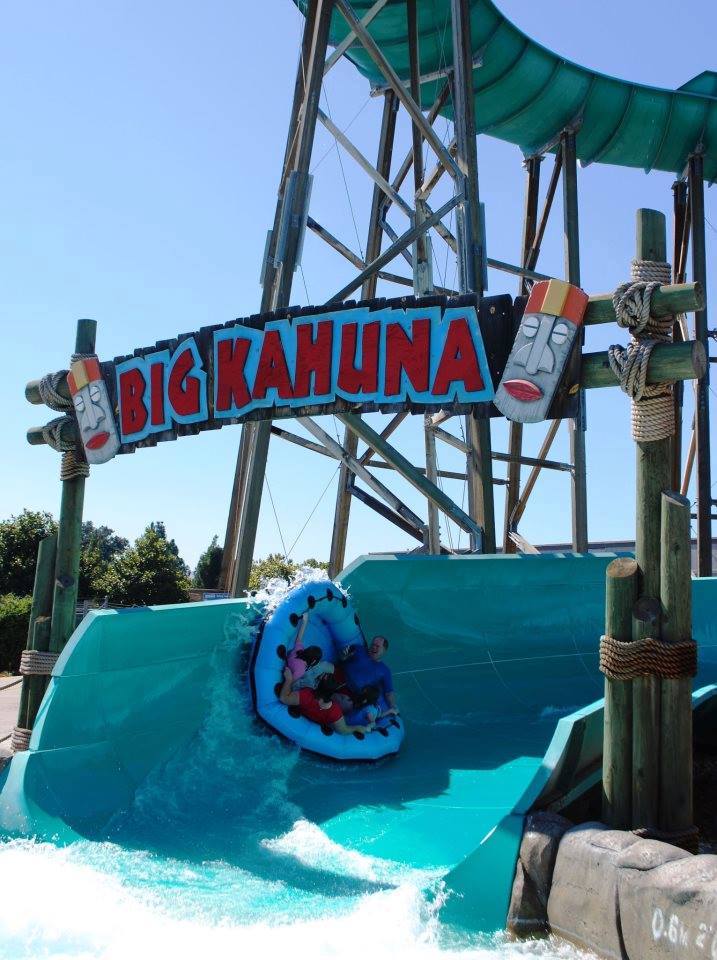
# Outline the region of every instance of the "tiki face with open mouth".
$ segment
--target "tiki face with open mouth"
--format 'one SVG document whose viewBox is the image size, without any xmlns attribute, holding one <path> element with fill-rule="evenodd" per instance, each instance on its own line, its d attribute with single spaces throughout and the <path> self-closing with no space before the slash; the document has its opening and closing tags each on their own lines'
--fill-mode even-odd
<svg viewBox="0 0 717 960">
<path fill-rule="evenodd" d="M 537 422 L 546 418 L 583 320 L 588 298 L 582 290 L 563 281 L 552 280 L 536 283 L 527 302 L 524 315 L 494 401 L 499 410 L 509 419 L 520 422 Z"/>
<path fill-rule="evenodd" d="M 96 358 L 73 361 L 67 379 L 84 448 L 87 462 L 91 464 L 99 464 L 108 461 L 118 452 L 120 443 L 106 387 L 102 377 L 100 367 Z"/>
</svg>

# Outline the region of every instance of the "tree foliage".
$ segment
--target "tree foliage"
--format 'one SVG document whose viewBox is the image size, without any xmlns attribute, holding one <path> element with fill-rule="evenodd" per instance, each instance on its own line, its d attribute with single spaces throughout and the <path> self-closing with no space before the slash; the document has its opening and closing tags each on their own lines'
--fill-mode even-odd
<svg viewBox="0 0 717 960">
<path fill-rule="evenodd" d="M 21 652 L 26 647 L 31 603 L 31 596 L 18 596 L 12 593 L 6 593 L 0 597 L 0 672 L 14 672 L 18 670 Z"/>
<path fill-rule="evenodd" d="M 81 544 L 81 553 L 79 583 L 79 599 L 97 599 L 103 596 L 100 588 L 100 584 L 112 559 L 129 547 L 128 540 L 118 535 L 110 528 L 104 525 L 96 526 L 89 520 L 82 523 Z"/>
<path fill-rule="evenodd" d="M 25 509 L 21 514 L 0 522 L 0 594 L 11 593 L 20 596 L 31 595 L 33 588 L 38 546 L 40 540 L 57 532 L 57 525 L 49 513 L 41 511 L 32 511 Z"/>
<path fill-rule="evenodd" d="M 207 548 L 199 558 L 193 579 L 193 586 L 211 590 L 218 589 L 223 555 L 223 548 L 218 545 L 218 538 L 216 534 Z"/>
<path fill-rule="evenodd" d="M 181 558 L 175 542 L 167 539 L 163 523 L 151 523 L 137 539 L 134 545 L 113 557 L 96 585 L 100 594 L 107 597 L 110 603 L 121 605 L 141 605 L 184 602 L 188 599 L 188 568 Z"/>
</svg>

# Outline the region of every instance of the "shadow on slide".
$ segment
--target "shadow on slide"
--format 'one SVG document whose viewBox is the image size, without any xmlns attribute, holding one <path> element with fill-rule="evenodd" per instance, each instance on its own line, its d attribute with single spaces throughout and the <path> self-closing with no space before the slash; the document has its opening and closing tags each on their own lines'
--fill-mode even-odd
<svg viewBox="0 0 717 960">
<path fill-rule="evenodd" d="M 15 757 L 0 777 L 0 828 L 7 833 L 70 840 L 78 835 L 156 850 L 168 855 L 199 860 L 218 858 L 268 878 L 278 875 L 295 886 L 342 895 L 341 860 L 357 851 L 380 865 L 364 885 L 370 890 L 387 882 L 379 867 L 386 862 L 444 878 L 450 895 L 443 910 L 447 921 L 487 931 L 503 926 L 525 813 L 534 805 L 577 795 L 599 780 L 602 718 L 597 648 L 604 615 L 604 573 L 613 554 L 585 556 L 554 554 L 534 557 L 444 557 L 377 555 L 357 560 L 340 578 L 357 608 L 367 637 L 380 632 L 390 639 L 389 658 L 407 735 L 400 754 L 372 764 L 339 764 L 303 754 L 271 732 L 249 712 L 245 670 L 253 626 L 263 610 L 253 601 L 227 601 L 91 614 L 76 631 L 56 667 L 28 751 Z M 695 635 L 700 642 L 701 682 L 717 680 L 717 626 L 707 612 L 717 599 L 717 580 L 694 582 Z M 300 824 L 317 825 L 339 862 L 302 855 Z M 291 863 L 280 843 L 267 841 L 294 831 Z"/>
</svg>

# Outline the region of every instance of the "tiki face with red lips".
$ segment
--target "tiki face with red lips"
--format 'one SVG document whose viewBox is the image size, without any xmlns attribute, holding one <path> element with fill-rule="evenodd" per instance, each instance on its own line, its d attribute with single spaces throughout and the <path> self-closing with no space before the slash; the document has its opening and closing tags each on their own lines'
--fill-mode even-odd
<svg viewBox="0 0 717 960">
<path fill-rule="evenodd" d="M 494 401 L 499 410 L 509 419 L 520 422 L 538 422 L 546 417 L 581 326 L 588 299 L 582 290 L 563 281 L 551 280 L 535 284 L 527 302 L 524 315 Z"/>
<path fill-rule="evenodd" d="M 102 378 L 100 367 L 96 358 L 73 361 L 67 379 L 84 448 L 87 462 L 91 464 L 99 464 L 108 461 L 118 452 L 120 443 L 106 387 Z"/>
</svg>

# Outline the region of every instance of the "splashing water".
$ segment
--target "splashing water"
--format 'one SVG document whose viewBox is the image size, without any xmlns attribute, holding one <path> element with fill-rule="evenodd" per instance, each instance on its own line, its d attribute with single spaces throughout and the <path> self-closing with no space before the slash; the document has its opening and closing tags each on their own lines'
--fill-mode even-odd
<svg viewBox="0 0 717 960">
<path fill-rule="evenodd" d="M 0 841 L 0 960 L 148 960 L 152 958 L 232 960 L 244 956 L 353 960 L 364 956 L 377 960 L 511 960 L 577 960 L 579 952 L 552 941 L 516 945 L 499 938 L 450 935 L 437 920 L 442 895 L 439 875 L 345 849 L 303 817 L 290 797 L 290 782 L 300 763 L 298 749 L 270 733 L 254 718 L 247 692 L 246 672 L 252 629 L 239 615 L 229 619 L 209 670 L 210 706 L 203 726 L 189 745 L 150 775 L 137 793 L 132 809 L 114 819 L 104 842 L 81 841 L 62 848 L 29 840 Z M 267 584 L 256 599 L 271 610 L 291 588 L 280 581 Z M 298 582 L 324 578 L 314 568 L 299 571 Z"/>
</svg>

